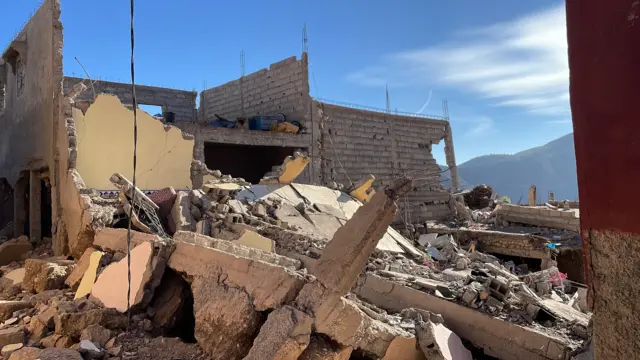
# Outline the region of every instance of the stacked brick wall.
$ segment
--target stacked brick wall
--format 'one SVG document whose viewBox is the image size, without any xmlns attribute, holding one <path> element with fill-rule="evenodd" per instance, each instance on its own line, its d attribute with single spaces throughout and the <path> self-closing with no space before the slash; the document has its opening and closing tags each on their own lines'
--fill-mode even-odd
<svg viewBox="0 0 640 360">
<path fill-rule="evenodd" d="M 309 119 L 310 102 L 307 63 L 307 54 L 303 53 L 302 58 L 298 61 L 295 56 L 273 64 L 267 69 L 263 69 L 214 88 L 206 90 L 201 93 L 200 108 L 200 120 L 205 121 L 215 120 L 215 113 L 230 120 L 241 116 L 268 115 L 283 114 L 289 119 L 303 122 Z"/>
<path fill-rule="evenodd" d="M 497 210 L 497 215 L 503 220 L 543 227 L 550 227 L 569 230 L 578 232 L 580 223 L 579 215 L 573 210 L 554 210 L 544 206 L 534 207 L 506 204 L 501 204 Z"/>
<path fill-rule="evenodd" d="M 439 168 L 431 153 L 431 146 L 444 138 L 447 122 L 350 108 L 322 103 L 314 101 L 314 122 L 321 133 L 313 139 L 320 142 L 316 156 L 321 158 L 320 180 L 325 183 L 333 181 L 347 185 L 371 174 L 375 176 L 378 184 L 385 184 L 403 173 L 416 178 L 415 186 L 405 199 L 398 202 L 403 216 L 407 214 L 412 222 L 445 217 L 451 213 L 448 204 L 449 195 L 439 184 Z M 404 206 L 408 206 L 409 212 L 404 211 Z"/>
<path fill-rule="evenodd" d="M 171 89 L 158 87 L 140 85 L 136 85 L 137 104 L 161 106 L 163 111 L 175 113 L 175 122 L 188 121 L 193 121 L 196 117 L 196 102 L 197 92 Z M 105 93 L 117 96 L 123 104 L 131 105 L 133 102 L 132 93 L 130 84 L 104 81 L 95 81 L 93 86 L 97 95 L 101 93 Z M 88 89 L 77 97 L 76 101 L 93 101 L 93 89 L 89 81 L 81 78 L 71 77 L 64 77 L 64 89 L 65 93 L 71 90 L 74 85 L 84 80 Z"/>
</svg>

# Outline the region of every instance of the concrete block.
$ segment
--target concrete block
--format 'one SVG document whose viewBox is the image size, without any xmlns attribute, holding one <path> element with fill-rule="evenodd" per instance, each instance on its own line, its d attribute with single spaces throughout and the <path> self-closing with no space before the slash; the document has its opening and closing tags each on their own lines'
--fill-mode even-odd
<svg viewBox="0 0 640 360">
<path fill-rule="evenodd" d="M 277 309 L 270 313 L 265 323 L 261 328 L 248 355 L 243 359 L 247 360 L 296 360 L 308 346 L 312 329 L 313 320 L 310 316 L 303 312 L 290 306 L 286 305 Z"/>
<path fill-rule="evenodd" d="M 202 348 L 213 360 L 242 359 L 250 350 L 254 335 L 260 326 L 260 315 L 253 306 L 251 298 L 242 288 L 218 283 L 218 279 L 214 277 L 196 277 L 192 284 L 192 289 L 194 301 L 195 331 L 195 337 Z"/>
<path fill-rule="evenodd" d="M 1 244 L 0 245 L 0 266 L 6 265 L 12 262 L 17 261 L 21 261 L 25 253 L 34 249 L 26 236 L 21 236 L 15 239 L 12 239 Z"/>
<path fill-rule="evenodd" d="M 34 306 L 30 302 L 24 301 L 16 301 L 0 300 L 0 322 L 3 322 L 12 317 L 13 312 L 24 309 L 31 308 Z"/>
<path fill-rule="evenodd" d="M 72 271 L 75 265 L 72 261 L 53 259 L 27 259 L 25 262 L 25 274 L 23 282 L 23 289 L 28 292 L 39 293 L 43 292 L 47 290 L 61 289 L 64 285 L 66 279 Z"/>
<path fill-rule="evenodd" d="M 179 239 L 186 239 L 189 233 L 182 236 L 178 233 L 174 238 L 176 242 L 176 248 L 169 259 L 168 266 L 175 271 L 194 277 L 209 277 L 216 278 L 220 276 L 224 277 L 227 284 L 241 287 L 252 297 L 254 307 L 259 311 L 276 308 L 285 303 L 292 301 L 305 283 L 303 277 L 283 266 L 275 265 L 273 262 L 278 262 L 279 255 L 272 254 L 268 257 L 260 257 L 266 253 L 254 249 L 256 257 L 252 257 L 245 247 L 234 245 L 227 241 L 213 239 L 197 234 L 193 238 L 199 238 L 203 240 L 211 239 L 214 246 L 220 246 L 223 242 L 229 245 L 227 250 L 220 250 L 210 247 L 205 247 L 182 241 Z M 288 259 L 291 261 L 300 264 L 298 260 Z M 272 262 L 268 262 L 269 258 Z"/>
<path fill-rule="evenodd" d="M 7 345 L 18 343 L 23 343 L 25 340 L 24 335 L 24 331 L 19 327 L 10 327 L 5 329 L 0 330 L 0 347 L 3 347 Z"/>
</svg>

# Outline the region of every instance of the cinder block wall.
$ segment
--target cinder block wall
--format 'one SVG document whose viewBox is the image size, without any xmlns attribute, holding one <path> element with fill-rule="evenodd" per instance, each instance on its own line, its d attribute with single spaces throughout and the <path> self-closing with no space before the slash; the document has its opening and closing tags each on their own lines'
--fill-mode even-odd
<svg viewBox="0 0 640 360">
<path fill-rule="evenodd" d="M 446 121 L 397 115 L 333 105 L 314 101 L 313 123 L 320 133 L 315 140 L 322 146 L 315 147 L 320 159 L 320 171 L 316 173 L 322 183 L 333 181 L 347 185 L 371 174 L 375 176 L 378 184 L 385 184 L 404 174 L 416 178 L 416 185 L 406 198 L 398 202 L 403 217 L 408 216 L 412 222 L 445 217 L 451 213 L 448 205 L 449 195 L 439 184 L 439 168 L 431 153 L 432 144 L 438 144 L 446 134 Z M 406 205 L 409 209 L 408 214 L 403 210 Z"/>
<path fill-rule="evenodd" d="M 215 121 L 215 113 L 229 119 L 234 119 L 240 116 L 271 115 L 282 113 L 289 119 L 304 122 L 309 119 L 310 103 L 308 75 L 307 67 L 308 65 L 307 54 L 303 53 L 300 61 L 294 56 L 270 65 L 268 69 L 263 69 L 222 85 L 203 91 L 200 100 L 200 121 Z"/>
<path fill-rule="evenodd" d="M 196 117 L 196 104 L 197 92 L 141 85 L 136 85 L 136 95 L 138 104 L 161 106 L 163 110 L 175 113 L 175 122 L 188 121 L 193 121 Z M 123 104 L 133 104 L 131 84 L 103 81 L 96 81 L 93 86 L 97 95 L 101 93 L 105 93 L 117 96 Z M 84 80 L 88 89 L 76 98 L 77 101 L 93 101 L 93 90 L 88 79 L 72 77 L 64 77 L 64 92 L 66 93 L 71 90 L 74 85 Z"/>
</svg>

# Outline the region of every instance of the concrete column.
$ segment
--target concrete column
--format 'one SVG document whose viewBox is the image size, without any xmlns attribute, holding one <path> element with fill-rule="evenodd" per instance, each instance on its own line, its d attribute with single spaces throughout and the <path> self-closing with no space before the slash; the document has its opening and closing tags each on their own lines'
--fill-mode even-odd
<svg viewBox="0 0 640 360">
<path fill-rule="evenodd" d="M 32 171 L 30 172 L 29 187 L 29 225 L 30 239 L 32 243 L 40 243 L 42 239 L 41 218 L 41 189 L 42 191 L 41 181 L 39 176 L 39 172 Z"/>
<path fill-rule="evenodd" d="M 17 181 L 15 185 L 13 194 L 14 198 L 14 214 L 13 218 L 14 226 L 14 237 L 18 237 L 24 234 L 27 211 L 26 202 L 26 197 L 25 199 L 27 184 L 27 178 L 23 174 Z"/>
<path fill-rule="evenodd" d="M 450 176 L 451 180 L 452 192 L 457 192 L 458 189 L 459 191 L 458 171 L 456 163 L 452 132 L 451 125 L 447 123 L 445 131 L 445 139 L 444 137 L 445 146 L 444 150 L 445 150 L 446 163 L 450 170 Z"/>
<path fill-rule="evenodd" d="M 535 185 L 531 185 L 529 190 L 528 193 L 528 205 L 531 206 L 535 206 L 537 197 L 536 187 Z"/>
<path fill-rule="evenodd" d="M 589 299 L 593 309 L 593 333 L 594 359 L 636 359 L 640 353 L 640 304 L 637 300 L 640 296 L 640 220 L 640 192 L 632 190 L 640 181 L 640 131 L 640 105 L 640 72 L 638 68 L 640 61 L 640 4 L 633 0 L 610 0 L 606 1 L 566 0 L 566 9 L 571 101 L 580 203 L 580 217 Z"/>
</svg>

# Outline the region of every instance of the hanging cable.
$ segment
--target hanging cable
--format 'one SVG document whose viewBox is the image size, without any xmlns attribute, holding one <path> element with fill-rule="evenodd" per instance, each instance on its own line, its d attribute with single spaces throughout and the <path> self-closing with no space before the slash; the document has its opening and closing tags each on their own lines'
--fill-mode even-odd
<svg viewBox="0 0 640 360">
<path fill-rule="evenodd" d="M 137 191 L 136 182 L 137 148 L 137 105 L 135 84 L 134 55 L 134 0 L 130 0 L 130 31 L 131 53 L 131 78 L 132 88 L 133 110 L 133 170 L 132 181 L 133 189 L 131 197 L 131 202 L 127 232 L 127 315 L 128 319 L 127 326 L 127 331 L 129 331 L 131 324 L 131 305 L 130 301 L 131 291 L 131 237 L 132 217 L 134 216 L 135 206 L 135 199 Z"/>
</svg>

